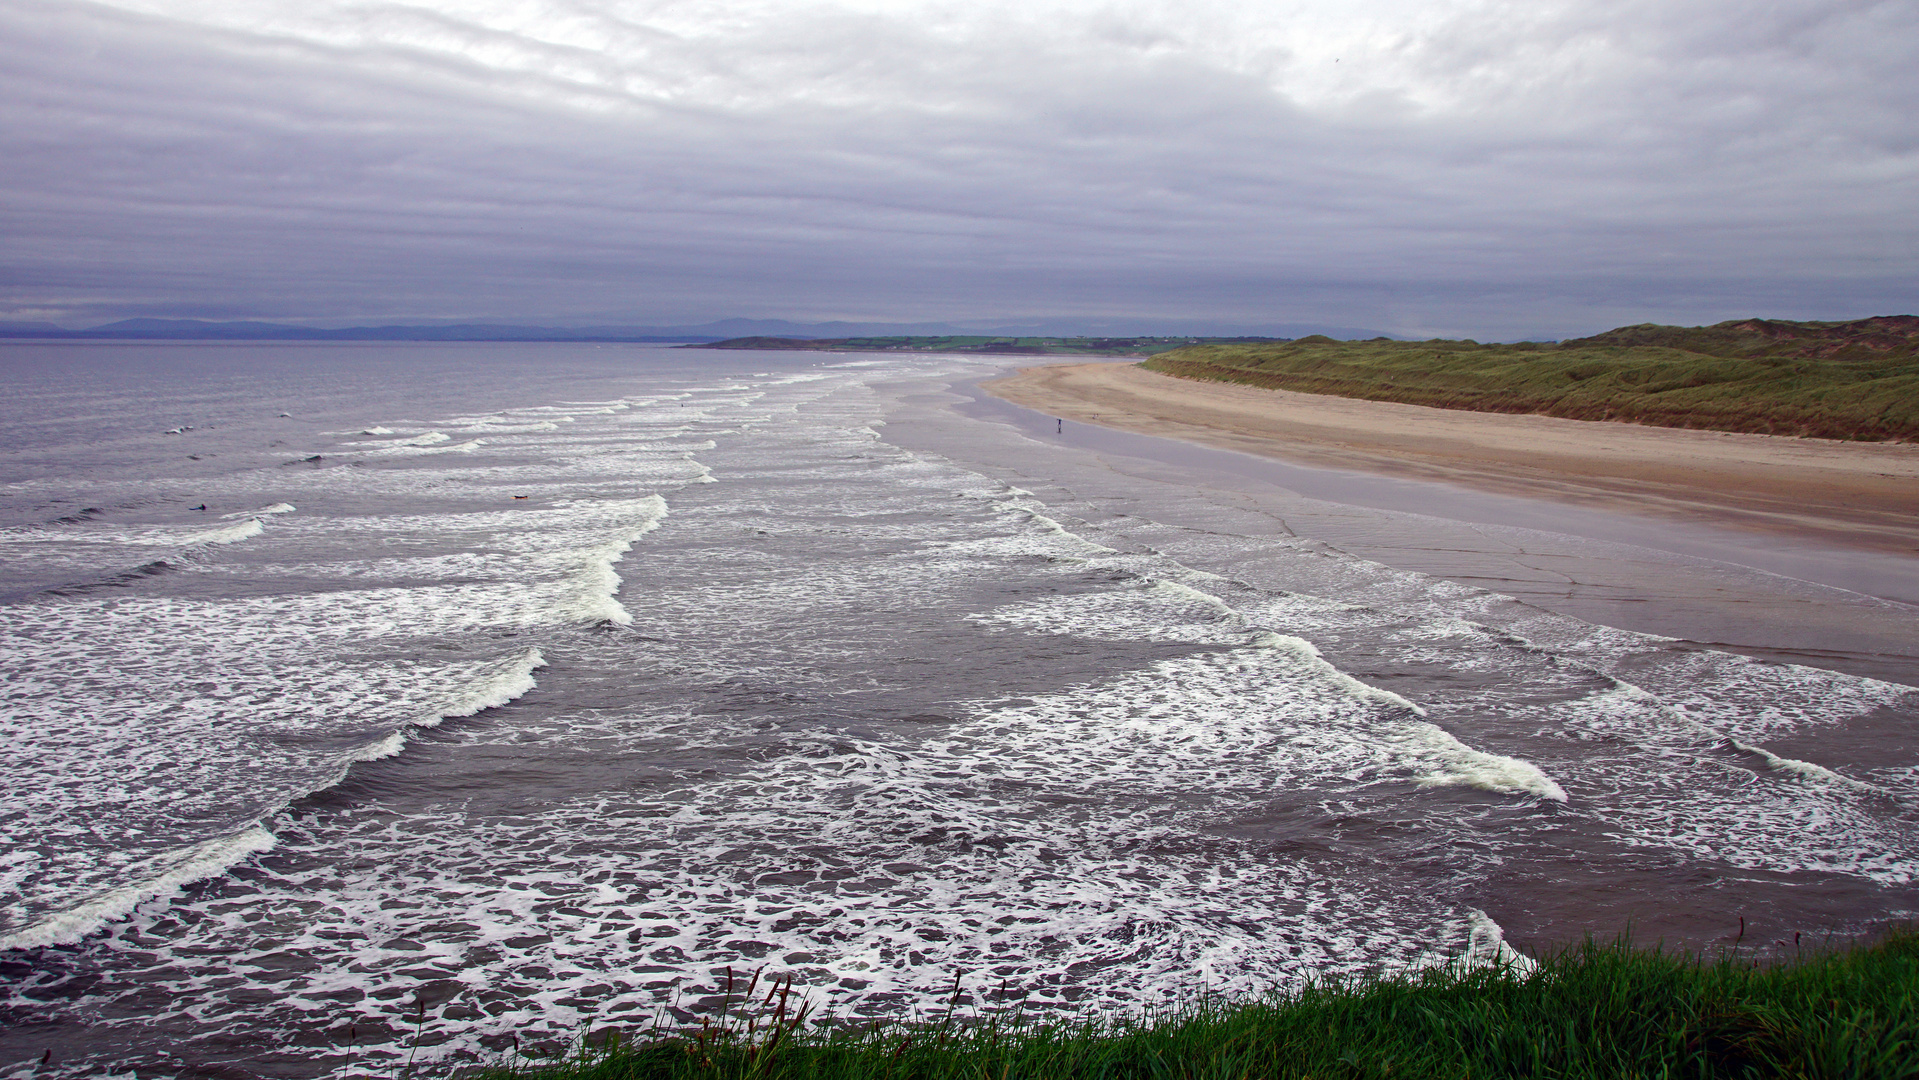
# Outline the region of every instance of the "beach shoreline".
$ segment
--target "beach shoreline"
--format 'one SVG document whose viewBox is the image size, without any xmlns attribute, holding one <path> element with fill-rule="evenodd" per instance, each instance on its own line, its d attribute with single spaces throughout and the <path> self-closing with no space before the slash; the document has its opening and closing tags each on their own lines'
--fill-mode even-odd
<svg viewBox="0 0 1919 1080">
<path fill-rule="evenodd" d="M 1843 442 L 1457 410 L 1318 395 L 1177 378 L 1123 362 L 1037 365 L 979 383 L 982 392 L 1058 418 L 1308 465 L 1446 483 L 1492 492 L 1906 555 L 1919 551 L 1919 445 Z"/>
</svg>

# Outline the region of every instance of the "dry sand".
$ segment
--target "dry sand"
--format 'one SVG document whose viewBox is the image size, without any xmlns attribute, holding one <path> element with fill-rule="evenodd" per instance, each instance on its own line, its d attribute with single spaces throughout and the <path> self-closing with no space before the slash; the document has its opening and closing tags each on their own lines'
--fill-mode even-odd
<svg viewBox="0 0 1919 1080">
<path fill-rule="evenodd" d="M 1919 445 L 1863 443 L 1709 432 L 1525 415 L 1492 414 L 1289 392 L 1166 376 L 1124 362 L 1036 366 L 980 385 L 1003 399 L 1056 417 L 1308 464 L 1449 482 L 1487 490 L 1817 539 L 1847 546 L 1910 554 L 1919 550 Z"/>
</svg>

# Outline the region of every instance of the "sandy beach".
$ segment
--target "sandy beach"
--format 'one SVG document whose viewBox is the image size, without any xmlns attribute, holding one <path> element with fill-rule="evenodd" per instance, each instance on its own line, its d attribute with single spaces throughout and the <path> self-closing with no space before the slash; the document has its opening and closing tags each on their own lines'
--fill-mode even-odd
<svg viewBox="0 0 1919 1080">
<path fill-rule="evenodd" d="M 1853 547 L 1904 553 L 1919 550 L 1919 446 L 1710 432 L 1535 416 L 1480 413 L 1289 392 L 1176 378 L 1121 362 L 1038 365 L 980 386 L 1010 402 L 1070 420 L 1295 462 L 1459 484 L 1485 490 L 1808 538 Z"/>
</svg>

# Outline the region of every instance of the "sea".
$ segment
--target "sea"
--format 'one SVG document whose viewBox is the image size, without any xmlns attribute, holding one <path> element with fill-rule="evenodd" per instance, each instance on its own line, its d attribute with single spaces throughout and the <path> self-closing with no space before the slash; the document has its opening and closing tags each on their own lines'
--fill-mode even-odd
<svg viewBox="0 0 1919 1080">
<path fill-rule="evenodd" d="M 1577 528 L 1570 509 L 1525 524 L 1469 519 L 1470 495 L 1424 487 L 1420 509 L 1387 507 L 1358 476 L 1249 475 L 995 402 L 977 387 L 1005 358 L 688 350 L 647 344 L 38 343 L 0 345 L 0 1077 L 381 1077 L 554 1052 L 599 1033 L 699 1023 L 749 979 L 788 981 L 826 1023 L 946 1016 L 1126 1017 L 1438 964 L 1526 964 L 1589 936 L 1777 959 L 1867 935 L 1919 912 L 1919 619 L 1899 573 L 1798 577 L 1699 541 L 1689 553 Z"/>
</svg>

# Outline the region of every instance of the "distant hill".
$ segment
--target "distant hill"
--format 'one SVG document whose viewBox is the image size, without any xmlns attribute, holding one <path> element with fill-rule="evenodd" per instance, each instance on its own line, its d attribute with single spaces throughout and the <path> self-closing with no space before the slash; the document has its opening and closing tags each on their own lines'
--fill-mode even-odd
<svg viewBox="0 0 1919 1080">
<path fill-rule="evenodd" d="M 1733 320 L 1708 327 L 1630 326 L 1562 343 L 1481 344 L 1471 341 L 1337 341 L 1321 335 L 1275 344 L 1190 346 L 1157 355 L 1143 366 L 1169 374 L 1320 394 L 1478 411 L 1540 414 L 1586 420 L 1615 420 L 1654 425 L 1842 439 L 1919 441 L 1919 316 L 1900 315 L 1839 322 L 1797 322 L 1761 319 Z"/>
<path fill-rule="evenodd" d="M 1756 318 L 1728 321 L 1706 327 L 1684 327 L 1644 324 L 1622 327 L 1586 338 L 1561 342 L 1562 346 L 1667 347 L 1711 356 L 1738 357 L 1808 358 L 1869 361 L 1911 354 L 1919 347 L 1919 316 L 1900 315 L 1839 322 L 1797 322 Z"/>
<path fill-rule="evenodd" d="M 1211 320 L 1148 318 L 1046 318 L 1017 322 L 960 324 L 857 322 L 798 323 L 779 320 L 728 319 L 691 328 L 728 339 L 781 338 L 812 340 L 849 340 L 879 337 L 908 338 L 979 337 L 992 338 L 1168 338 L 1223 337 L 1288 339 L 1316 333 L 1345 338 L 1369 338 L 1382 335 L 1378 330 L 1323 324 L 1281 323 L 1237 324 Z"/>
<path fill-rule="evenodd" d="M 616 327 L 564 328 L 499 324 L 468 324 L 435 326 L 397 325 L 330 329 L 259 322 L 211 322 L 195 320 L 131 319 L 80 330 L 69 330 L 48 324 L 0 324 L 0 337 L 73 339 L 321 341 L 682 342 L 693 340 L 716 340 L 715 336 L 673 332 L 675 328 Z"/>
</svg>

